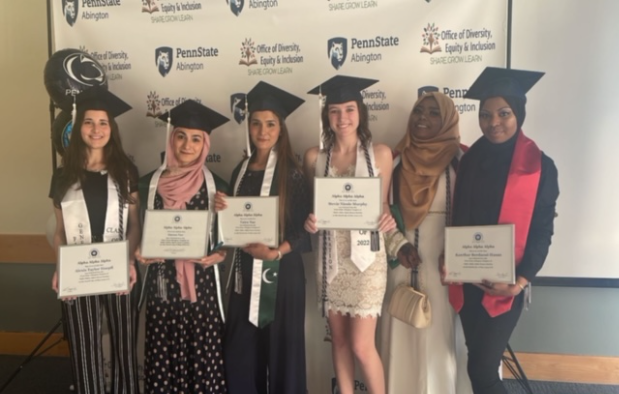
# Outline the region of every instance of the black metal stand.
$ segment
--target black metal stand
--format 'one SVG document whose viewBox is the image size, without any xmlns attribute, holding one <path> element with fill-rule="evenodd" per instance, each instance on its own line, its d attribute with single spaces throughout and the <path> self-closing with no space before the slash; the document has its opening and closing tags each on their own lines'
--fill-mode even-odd
<svg viewBox="0 0 619 394">
<path fill-rule="evenodd" d="M 507 369 L 508 369 L 527 394 L 534 394 L 530 386 L 528 379 L 521 366 L 510 345 L 508 343 L 506 349 L 509 353 L 511 357 L 503 356 L 502 360 Z"/>
<path fill-rule="evenodd" d="M 0 394 L 4 391 L 24 367 L 34 358 L 45 353 L 54 346 L 61 342 L 64 339 L 61 339 L 49 346 L 41 352 L 37 353 L 39 350 L 46 342 L 49 338 L 62 324 L 62 319 L 59 319 L 57 323 L 53 327 L 41 341 L 34 349 L 30 354 L 18 367 L 8 379 L 0 388 Z"/>
</svg>

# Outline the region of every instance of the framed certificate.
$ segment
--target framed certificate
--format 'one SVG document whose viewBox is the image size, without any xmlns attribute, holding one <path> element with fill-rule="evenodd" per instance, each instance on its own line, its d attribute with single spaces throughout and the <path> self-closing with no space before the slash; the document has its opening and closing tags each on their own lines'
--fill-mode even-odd
<svg viewBox="0 0 619 394">
<path fill-rule="evenodd" d="M 146 258 L 181 259 L 199 259 L 207 255 L 208 249 L 208 238 L 211 218 L 209 210 L 147 210 L 145 216 L 141 249 L 141 255 Z"/>
<path fill-rule="evenodd" d="M 480 283 L 485 280 L 495 283 L 515 284 L 514 224 L 503 224 L 501 225 L 479 226 L 447 227 L 445 231 L 445 263 L 447 274 L 446 281 L 470 283 Z"/>
<path fill-rule="evenodd" d="M 103 243 L 60 246 L 59 251 L 58 273 L 59 285 L 58 298 L 82 296 L 123 292 L 129 290 L 129 250 L 128 241 Z"/>
<path fill-rule="evenodd" d="M 382 189 L 381 177 L 333 177 L 316 177 L 314 185 L 314 213 L 317 219 L 317 227 L 321 229 L 368 230 L 377 230 L 382 206 Z"/>
<path fill-rule="evenodd" d="M 279 200 L 278 196 L 248 197 L 226 197 L 227 207 L 225 210 L 218 212 L 219 241 L 225 246 L 238 247 L 242 247 L 250 243 L 261 243 L 271 247 L 277 247 L 279 244 L 278 230 L 279 220 Z"/>
</svg>

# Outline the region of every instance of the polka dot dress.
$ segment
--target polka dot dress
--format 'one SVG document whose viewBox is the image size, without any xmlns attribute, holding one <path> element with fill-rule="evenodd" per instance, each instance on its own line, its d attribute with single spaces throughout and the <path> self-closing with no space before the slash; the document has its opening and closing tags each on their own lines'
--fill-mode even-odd
<svg viewBox="0 0 619 394">
<path fill-rule="evenodd" d="M 193 303 L 181 299 L 179 286 L 176 280 L 176 272 L 173 259 L 163 263 L 151 265 L 145 284 L 147 293 L 146 313 L 145 392 L 151 394 L 155 393 L 216 394 L 227 393 L 222 350 L 223 344 L 222 336 L 223 328 L 218 303 L 214 267 L 205 268 L 196 264 L 195 274 L 197 302 Z M 207 209 L 207 195 L 205 185 L 187 205 L 187 209 Z M 163 204 L 160 195 L 155 196 L 155 209 L 163 209 Z M 160 282 L 165 288 L 163 292 L 158 287 Z M 166 297 L 161 297 L 162 292 Z"/>
</svg>

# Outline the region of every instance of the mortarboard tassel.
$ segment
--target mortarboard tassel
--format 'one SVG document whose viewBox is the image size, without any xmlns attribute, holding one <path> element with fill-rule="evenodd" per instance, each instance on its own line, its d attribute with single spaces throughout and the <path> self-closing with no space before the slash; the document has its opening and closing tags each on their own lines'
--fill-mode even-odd
<svg viewBox="0 0 619 394">
<path fill-rule="evenodd" d="M 170 110 L 168 110 L 167 113 L 168 114 L 167 119 L 166 131 L 165 148 L 164 160 L 163 161 L 162 167 L 167 167 L 167 149 L 169 142 L 171 131 L 171 117 Z"/>
<path fill-rule="evenodd" d="M 248 108 L 248 99 L 246 94 L 245 99 L 245 121 L 247 125 L 246 129 L 246 149 L 247 157 L 251 157 L 251 152 L 250 137 L 249 128 L 250 130 L 249 117 L 250 119 Z"/>
<path fill-rule="evenodd" d="M 324 148 L 324 146 L 322 138 L 323 127 L 322 116 L 323 102 L 323 98 L 321 90 L 321 85 L 319 88 L 318 100 L 319 104 L 319 148 L 321 152 Z"/>
<path fill-rule="evenodd" d="M 72 118 L 72 121 L 71 126 L 73 130 L 75 126 L 75 125 L 77 109 L 76 108 L 76 95 L 73 95 L 73 101 L 71 114 Z"/>
</svg>

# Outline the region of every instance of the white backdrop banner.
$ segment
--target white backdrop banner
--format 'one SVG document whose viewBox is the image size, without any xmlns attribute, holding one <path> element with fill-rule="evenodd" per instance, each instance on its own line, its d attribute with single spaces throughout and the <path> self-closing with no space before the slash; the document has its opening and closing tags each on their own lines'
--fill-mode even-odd
<svg viewBox="0 0 619 394">
<path fill-rule="evenodd" d="M 158 167 L 165 142 L 165 124 L 154 118 L 187 99 L 195 99 L 233 119 L 213 132 L 207 166 L 226 180 L 243 155 L 245 126 L 242 112 L 233 112 L 233 103 L 262 79 L 308 101 L 286 120 L 294 150 L 301 159 L 305 150 L 318 144 L 319 107 L 316 96 L 306 95 L 307 91 L 336 74 L 379 79 L 378 83 L 362 92 L 370 114 L 370 127 L 375 141 L 394 147 L 405 131 L 409 114 L 420 90 L 437 90 L 451 96 L 460 114 L 462 142 L 469 145 L 481 135 L 477 122 L 478 102 L 462 99 L 466 90 L 485 66 L 505 66 L 507 18 L 507 1 L 463 0 L 188 0 L 177 1 L 141 0 L 51 0 L 55 49 L 76 48 L 87 52 L 101 63 L 106 72 L 111 90 L 132 106 L 133 110 L 118 119 L 124 147 L 134 160 L 142 175 Z M 309 393 L 335 392 L 329 343 L 323 343 L 324 323 L 315 307 L 314 258 L 308 254 L 307 356 Z M 368 390 L 359 378 L 355 390 L 360 393 Z"/>
</svg>

